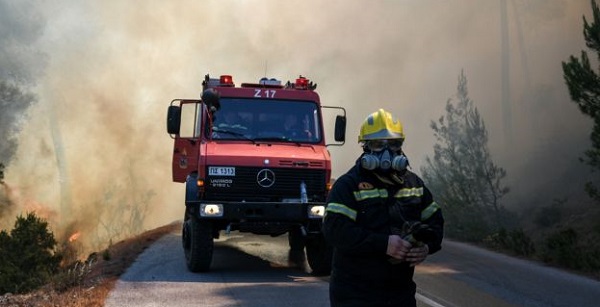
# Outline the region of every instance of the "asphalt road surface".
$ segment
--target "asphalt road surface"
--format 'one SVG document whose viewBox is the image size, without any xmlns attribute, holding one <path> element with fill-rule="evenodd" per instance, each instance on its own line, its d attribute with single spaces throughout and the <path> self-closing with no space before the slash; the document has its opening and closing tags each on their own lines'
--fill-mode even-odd
<svg viewBox="0 0 600 307">
<path fill-rule="evenodd" d="M 234 232 L 223 236 L 216 243 L 210 273 L 190 273 L 186 268 L 179 234 L 166 235 L 146 250 L 119 280 L 106 302 L 106 307 L 137 306 L 169 306 L 173 307 L 194 306 L 293 306 L 328 306 L 328 277 L 314 277 L 307 273 L 307 266 L 303 255 L 289 255 L 286 235 L 274 238 Z M 426 262 L 419 266 L 415 277 L 418 287 L 417 299 L 419 307 L 482 306 L 492 307 L 515 306 L 566 306 L 573 307 L 600 306 L 600 282 L 536 264 L 447 240 L 441 252 L 428 258 Z"/>
</svg>

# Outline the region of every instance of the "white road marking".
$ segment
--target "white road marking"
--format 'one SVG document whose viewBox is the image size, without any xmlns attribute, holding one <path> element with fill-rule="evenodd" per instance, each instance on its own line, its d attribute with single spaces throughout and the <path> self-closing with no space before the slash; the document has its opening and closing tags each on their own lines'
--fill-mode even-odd
<svg viewBox="0 0 600 307">
<path fill-rule="evenodd" d="M 416 299 L 432 307 L 445 307 L 445 306 L 438 303 L 418 293 L 415 294 Z"/>
</svg>

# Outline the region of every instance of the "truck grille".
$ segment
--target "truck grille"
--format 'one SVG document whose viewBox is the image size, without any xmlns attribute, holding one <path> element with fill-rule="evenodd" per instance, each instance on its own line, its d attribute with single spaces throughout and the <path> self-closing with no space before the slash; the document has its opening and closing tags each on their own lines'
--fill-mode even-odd
<svg viewBox="0 0 600 307">
<path fill-rule="evenodd" d="M 325 170 L 304 169 L 294 168 L 236 167 L 235 176 L 208 176 L 206 182 L 205 195 L 205 199 L 229 201 L 241 201 L 278 202 L 285 198 L 300 198 L 300 186 L 302 181 L 306 184 L 306 188 L 309 201 L 324 201 L 325 189 Z M 259 185 L 257 178 L 260 171 L 266 169 L 270 170 L 274 176 L 274 183 L 268 187 Z"/>
</svg>

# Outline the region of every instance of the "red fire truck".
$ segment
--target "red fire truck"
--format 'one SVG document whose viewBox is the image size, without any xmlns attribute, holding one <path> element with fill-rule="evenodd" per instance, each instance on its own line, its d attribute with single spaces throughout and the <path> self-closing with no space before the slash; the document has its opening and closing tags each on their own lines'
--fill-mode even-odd
<svg viewBox="0 0 600 307">
<path fill-rule="evenodd" d="M 239 86 L 235 85 L 232 76 L 226 74 L 214 79 L 206 74 L 201 99 L 174 99 L 167 111 L 167 129 L 174 141 L 172 168 L 173 181 L 186 184 L 185 209 L 182 238 L 187 268 L 193 272 L 209 271 L 212 260 L 214 240 L 219 238 L 221 231 L 235 231 L 274 236 L 288 234 L 290 249 L 306 251 L 306 259 L 314 275 L 328 275 L 331 268 L 331 248 L 325 243 L 321 230 L 326 198 L 331 185 L 331 159 L 327 145 L 342 145 L 345 141 L 346 113 L 344 108 L 322 106 L 314 83 L 303 76 L 283 84 L 280 80 L 263 78 L 257 83 L 243 83 Z M 334 109 L 335 120 L 334 135 L 335 142 L 326 145 L 322 113 L 324 108 Z"/>
</svg>

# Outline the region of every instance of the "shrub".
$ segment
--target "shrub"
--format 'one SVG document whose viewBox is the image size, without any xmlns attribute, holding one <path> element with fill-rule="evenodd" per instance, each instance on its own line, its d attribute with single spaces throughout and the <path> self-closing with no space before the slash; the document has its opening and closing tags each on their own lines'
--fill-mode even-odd
<svg viewBox="0 0 600 307">
<path fill-rule="evenodd" d="M 14 227 L 9 234 L 5 231 L 0 232 L 0 295 L 7 292 L 18 293 L 22 293 L 30 291 L 44 285 L 49 279 L 58 269 L 61 259 L 60 254 L 53 252 L 57 243 L 52 233 L 48 228 L 48 223 L 44 220 L 38 217 L 33 213 L 28 213 L 26 217 L 18 216 Z"/>
<path fill-rule="evenodd" d="M 490 247 L 502 251 L 506 251 L 516 255 L 529 257 L 535 254 L 535 246 L 530 237 L 526 235 L 522 229 L 518 228 L 510 231 L 503 229 L 492 235 L 487 237 L 484 241 L 485 244 Z"/>
<path fill-rule="evenodd" d="M 542 254 L 542 259 L 546 262 L 573 269 L 581 269 L 585 267 L 586 258 L 584 255 L 584 250 L 578 248 L 578 243 L 579 237 L 576 231 L 571 228 L 567 228 L 558 231 L 550 235 L 544 242 L 544 250 Z"/>
<path fill-rule="evenodd" d="M 488 221 L 490 216 L 489 212 L 478 207 L 460 208 L 446 206 L 444 211 L 445 225 L 445 235 L 456 240 L 479 243 L 494 232 L 494 230 Z"/>
<path fill-rule="evenodd" d="M 560 222 L 561 218 L 561 207 L 565 207 L 566 199 L 564 200 L 556 200 L 553 204 L 548 206 L 542 207 L 539 211 L 535 216 L 534 221 L 536 225 L 542 227 L 546 228 L 555 225 Z"/>
<path fill-rule="evenodd" d="M 545 241 L 544 250 L 542 254 L 542 259 L 549 263 L 568 268 L 578 270 L 595 274 L 600 276 L 600 248 L 591 242 L 581 242 L 581 238 L 575 230 L 571 228 L 567 228 L 558 231 L 550 235 Z"/>
</svg>

